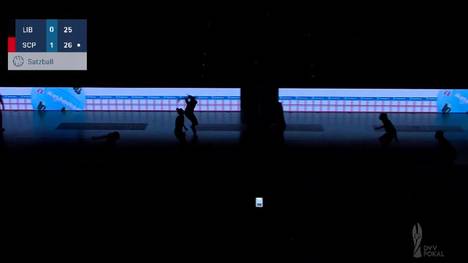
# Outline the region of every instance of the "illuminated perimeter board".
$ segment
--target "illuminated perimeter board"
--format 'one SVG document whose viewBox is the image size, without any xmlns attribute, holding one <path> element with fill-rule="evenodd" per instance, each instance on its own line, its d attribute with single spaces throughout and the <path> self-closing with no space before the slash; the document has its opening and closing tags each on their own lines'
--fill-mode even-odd
<svg viewBox="0 0 468 263">
<path fill-rule="evenodd" d="M 8 70 L 87 70 L 87 21 L 83 19 L 18 19 L 10 22 L 8 41 Z"/>
<path fill-rule="evenodd" d="M 34 87 L 30 88 L 20 87 L 0 87 L 0 94 L 3 98 L 5 106 L 5 110 L 37 110 L 46 111 L 50 110 L 95 111 L 174 111 L 178 108 L 185 108 L 186 105 L 185 98 L 189 95 L 195 96 L 198 102 L 196 109 L 198 111 L 207 111 L 214 112 L 218 111 L 229 112 L 235 112 L 240 111 L 240 88 L 138 88 L 134 87 L 130 88 L 104 88 L 86 87 L 80 88 L 64 87 L 60 88 L 42 87 Z"/>
<path fill-rule="evenodd" d="M 458 113 L 468 113 L 468 89 L 381 89 L 377 88 L 371 89 L 309 89 L 281 88 L 279 91 L 279 98 L 286 112 L 392 112 L 415 113 L 447 113 L 451 112 Z"/>
</svg>

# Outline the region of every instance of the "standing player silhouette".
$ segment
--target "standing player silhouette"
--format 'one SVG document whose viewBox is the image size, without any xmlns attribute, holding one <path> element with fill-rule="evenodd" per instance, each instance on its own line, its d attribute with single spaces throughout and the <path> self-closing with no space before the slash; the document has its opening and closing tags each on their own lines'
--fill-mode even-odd
<svg viewBox="0 0 468 263">
<path fill-rule="evenodd" d="M 187 130 L 187 129 L 184 124 L 184 110 L 179 108 L 176 109 L 178 115 L 176 118 L 175 124 L 174 133 L 179 142 L 183 145 L 187 144 L 186 143 L 185 131 L 183 130 Z"/>
<path fill-rule="evenodd" d="M 197 132 L 196 127 L 198 124 L 198 120 L 194 113 L 195 108 L 198 102 L 194 96 L 190 95 L 189 95 L 185 98 L 186 106 L 185 111 L 185 115 L 191 122 L 191 127 L 194 137 L 197 137 Z"/>
<path fill-rule="evenodd" d="M 0 103 L 1 107 L 0 112 L 0 132 L 4 132 L 5 129 L 3 127 L 3 116 L 2 118 L 3 111 L 5 108 L 2 96 L 0 93 Z"/>
</svg>

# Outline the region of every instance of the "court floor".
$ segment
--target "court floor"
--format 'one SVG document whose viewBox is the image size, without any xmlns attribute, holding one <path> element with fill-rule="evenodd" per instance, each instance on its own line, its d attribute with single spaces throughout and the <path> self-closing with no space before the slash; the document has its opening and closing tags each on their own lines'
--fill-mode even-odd
<svg viewBox="0 0 468 263">
<path fill-rule="evenodd" d="M 53 111 L 40 113 L 35 111 L 4 111 L 3 115 L 5 132 L 3 140 L 5 144 L 12 147 L 40 143 L 93 143 L 91 136 L 104 135 L 113 131 L 119 131 L 122 136 L 118 144 L 122 147 L 133 145 L 170 144 L 178 144 L 173 132 L 176 116 L 175 112 L 61 112 Z M 368 149 L 380 147 L 377 139 L 383 131 L 377 131 L 373 128 L 379 124 L 378 114 L 374 113 L 285 113 L 287 128 L 284 134 L 285 143 L 292 146 L 353 147 Z M 432 114 L 397 113 L 389 115 L 399 132 L 399 142 L 391 146 L 397 148 L 435 148 L 434 131 L 439 130 L 444 130 L 447 138 L 452 142 L 459 154 L 459 162 L 468 162 L 468 114 L 454 114 L 450 115 Z M 234 145 L 239 143 L 241 137 L 242 127 L 239 112 L 198 112 L 198 116 L 200 124 L 198 128 L 199 143 L 204 143 L 226 145 Z M 192 134 L 189 128 L 186 137 L 190 140 Z M 190 128 L 190 122 L 186 119 L 186 126 Z"/>
<path fill-rule="evenodd" d="M 287 262 L 334 262 L 337 256 L 345 258 L 372 259 L 383 257 L 411 259 L 412 248 L 411 229 L 417 221 L 423 226 L 426 244 L 437 244 L 449 258 L 466 257 L 466 184 L 465 166 L 457 166 L 455 170 L 440 169 L 431 161 L 429 153 L 435 149 L 434 131 L 442 128 L 459 153 L 458 163 L 466 164 L 468 139 L 468 115 L 408 114 L 389 114 L 399 131 L 400 142 L 392 144 L 388 151 L 382 150 L 377 139 L 383 132 L 373 130 L 378 123 L 378 114 L 286 113 L 288 128 L 284 134 L 286 147 L 284 153 L 260 147 L 239 147 L 242 129 L 239 113 L 200 113 L 199 144 L 209 146 L 200 151 L 180 151 L 173 133 L 175 112 L 45 112 L 4 112 L 4 144 L 11 154 L 2 159 L 5 173 L 6 219 L 10 227 L 7 239 L 21 244 L 26 234 L 35 233 L 40 244 L 45 236 L 56 239 L 54 245 L 42 250 L 55 255 L 58 247 L 70 254 L 81 254 L 89 244 L 102 251 L 102 244 L 107 244 L 106 257 L 119 251 L 156 258 L 166 254 L 170 257 L 184 256 L 220 262 L 214 250 L 224 255 L 235 255 L 243 260 L 254 257 L 259 262 L 273 262 L 275 258 Z M 115 130 L 121 132 L 121 139 L 109 152 L 107 147 L 95 147 L 104 143 L 90 140 L 92 136 L 105 134 Z M 255 208 L 256 197 L 264 197 L 264 208 Z M 424 155 L 418 163 L 417 154 Z"/>
</svg>

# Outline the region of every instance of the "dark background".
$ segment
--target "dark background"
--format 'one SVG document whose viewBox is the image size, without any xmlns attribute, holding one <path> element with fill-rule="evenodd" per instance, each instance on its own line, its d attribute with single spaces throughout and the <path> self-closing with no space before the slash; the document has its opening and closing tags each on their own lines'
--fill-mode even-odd
<svg viewBox="0 0 468 263">
<path fill-rule="evenodd" d="M 467 42 L 464 38 L 467 19 L 462 13 L 462 8 L 457 6 L 396 4 L 391 5 L 362 3 L 344 4 L 319 4 L 315 3 L 276 5 L 216 5 L 204 3 L 190 4 L 183 3 L 164 4 L 135 1 L 128 3 L 110 3 L 84 2 L 67 4 L 62 1 L 50 1 L 46 3 L 27 3 L 9 4 L 1 10 L 0 73 L 0 86 L 87 86 L 244 86 L 256 81 L 265 82 L 278 86 L 331 87 L 465 87 L 468 81 L 466 76 Z M 6 62 L 6 36 L 9 20 L 17 18 L 88 18 L 88 72 L 8 72 Z"/>
<path fill-rule="evenodd" d="M 279 150 L 267 145 L 242 145 L 237 148 L 208 145 L 185 152 L 175 151 L 173 146 L 145 146 L 117 151 L 96 145 L 89 146 L 53 144 L 32 145 L 1 159 L 5 166 L 6 219 L 8 250 L 16 256 L 25 255 L 67 258 L 71 256 L 111 258 L 159 257 L 218 260 L 231 257 L 259 262 L 294 262 L 333 261 L 337 258 L 410 259 L 412 254 L 411 230 L 415 222 L 422 222 L 426 242 L 439 244 L 450 258 L 466 257 L 463 251 L 466 228 L 466 197 L 463 193 L 465 166 L 455 170 L 436 170 L 423 150 L 403 152 L 367 151 L 356 146 L 346 151 L 339 147 L 316 148 L 312 143 L 302 149 Z M 412 88 L 467 87 L 466 9 L 460 6 L 395 4 L 318 4 L 273 6 L 188 4 L 163 4 L 129 0 L 124 3 L 62 1 L 2 3 L 0 27 L 0 86 L 185 86 L 242 87 L 242 95 L 252 124 L 263 117 L 255 115 L 257 103 L 274 101 L 275 89 L 280 86 L 329 87 L 371 87 Z M 8 72 L 6 63 L 8 22 L 17 18 L 88 18 L 88 72 Z M 254 209 L 254 196 L 265 196 L 266 209 Z"/>
</svg>

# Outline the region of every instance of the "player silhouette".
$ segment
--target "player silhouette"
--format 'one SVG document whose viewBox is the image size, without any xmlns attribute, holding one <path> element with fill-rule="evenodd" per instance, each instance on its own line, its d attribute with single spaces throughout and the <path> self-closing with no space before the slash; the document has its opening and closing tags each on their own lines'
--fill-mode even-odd
<svg viewBox="0 0 468 263">
<path fill-rule="evenodd" d="M 438 130 L 435 134 L 435 139 L 437 140 L 439 148 L 438 157 L 440 162 L 444 164 L 451 165 L 456 160 L 457 156 L 456 150 L 452 145 L 446 138 L 443 131 L 442 130 Z"/>
<path fill-rule="evenodd" d="M 272 119 L 271 130 L 273 137 L 273 141 L 282 144 L 284 144 L 284 133 L 286 129 L 286 123 L 284 115 L 284 111 L 283 106 L 281 102 L 276 102 L 273 109 L 272 114 Z"/>
<path fill-rule="evenodd" d="M 120 133 L 116 131 L 115 131 L 102 136 L 93 136 L 92 139 L 95 140 L 104 140 L 109 144 L 116 144 L 117 141 L 120 140 Z"/>
<path fill-rule="evenodd" d="M 3 115 L 2 117 L 3 111 L 5 108 L 2 96 L 0 93 L 0 107 L 1 105 L 0 114 L 0 132 L 4 132 L 6 130 L 3 127 Z"/>
<path fill-rule="evenodd" d="M 385 131 L 385 134 L 380 137 L 379 140 L 383 147 L 388 145 L 394 140 L 398 142 L 397 133 L 397 131 L 395 127 L 388 117 L 389 116 L 385 113 L 381 113 L 379 117 L 382 123 L 382 126 L 377 127 L 374 129 L 382 129 L 382 127 Z"/>
<path fill-rule="evenodd" d="M 178 114 L 178 115 L 176 118 L 175 124 L 174 133 L 176 137 L 181 144 L 185 144 L 187 143 L 185 135 L 185 131 L 188 129 L 185 126 L 184 121 L 185 123 L 184 110 L 180 108 L 177 108 L 176 110 Z"/>
<path fill-rule="evenodd" d="M 189 95 L 185 98 L 186 106 L 185 111 L 185 115 L 191 122 L 191 127 L 193 134 L 194 137 L 197 137 L 197 132 L 196 127 L 198 124 L 198 120 L 194 113 L 195 109 L 196 106 L 198 102 L 194 96 L 190 95 Z"/>
</svg>

